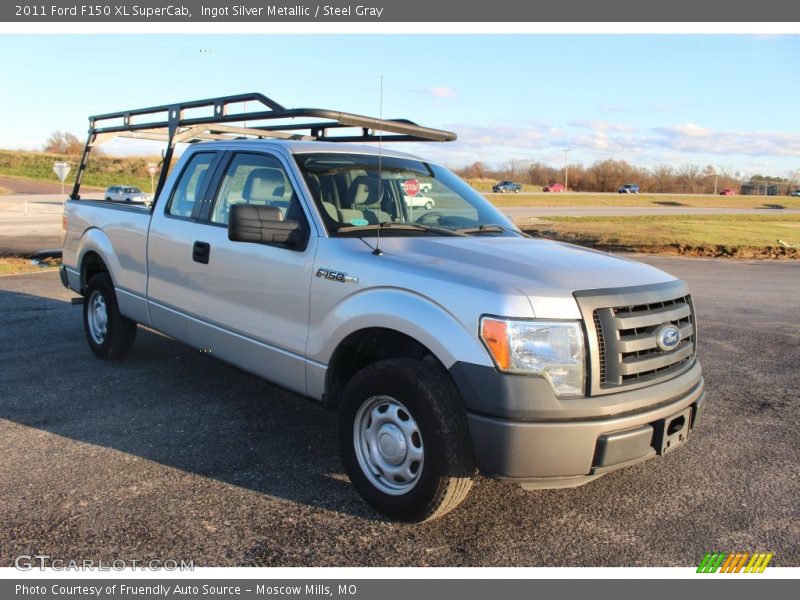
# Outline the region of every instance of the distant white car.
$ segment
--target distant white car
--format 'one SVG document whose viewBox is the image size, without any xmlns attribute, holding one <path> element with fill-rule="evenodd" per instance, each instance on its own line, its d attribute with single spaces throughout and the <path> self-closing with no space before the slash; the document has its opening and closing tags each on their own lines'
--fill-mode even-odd
<svg viewBox="0 0 800 600">
<path fill-rule="evenodd" d="M 423 195 L 419 194 L 415 196 L 404 195 L 406 205 L 412 208 L 423 208 L 426 210 L 430 210 L 434 207 L 435 203 L 433 199 Z"/>
<path fill-rule="evenodd" d="M 105 190 L 105 200 L 113 201 L 136 202 L 149 202 L 149 197 L 138 188 L 131 186 L 111 186 Z"/>
</svg>

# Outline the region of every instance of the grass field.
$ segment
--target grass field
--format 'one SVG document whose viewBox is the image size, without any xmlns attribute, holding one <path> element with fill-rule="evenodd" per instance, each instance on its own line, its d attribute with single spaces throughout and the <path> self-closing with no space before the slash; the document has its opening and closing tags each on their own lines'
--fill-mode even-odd
<svg viewBox="0 0 800 600">
<path fill-rule="evenodd" d="M 0 276 L 7 275 L 16 275 L 35 272 L 39 272 L 43 270 L 51 270 L 57 268 L 60 261 L 57 259 L 45 259 L 42 266 L 35 264 L 28 258 L 12 257 L 0 257 Z"/>
<path fill-rule="evenodd" d="M 104 189 L 111 185 L 132 185 L 140 187 L 146 194 L 151 190 L 150 178 L 145 169 L 148 162 L 158 162 L 157 157 L 118 157 L 94 156 L 90 158 L 83 182 L 84 186 Z M 71 167 L 66 183 L 72 186 L 80 157 L 48 153 L 0 150 L 0 175 L 5 175 L 54 183 L 59 182 L 53 171 L 53 164 L 57 161 L 67 161 Z"/>
<path fill-rule="evenodd" d="M 677 215 L 671 216 L 607 217 L 547 217 L 525 227 L 526 231 L 536 235 L 603 249 L 690 254 L 709 256 L 735 256 L 749 258 L 797 258 L 800 245 L 800 215 L 712 215 L 696 216 Z M 793 248 L 782 245 L 779 240 L 787 244 Z"/>
</svg>

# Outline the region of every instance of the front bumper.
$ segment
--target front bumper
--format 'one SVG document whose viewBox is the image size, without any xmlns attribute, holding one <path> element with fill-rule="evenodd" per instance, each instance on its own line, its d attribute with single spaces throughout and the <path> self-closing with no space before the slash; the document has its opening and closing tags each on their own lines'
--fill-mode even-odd
<svg viewBox="0 0 800 600">
<path fill-rule="evenodd" d="M 564 401 L 562 414 L 554 419 L 552 411 L 547 411 L 547 418 L 520 419 L 486 414 L 469 408 L 471 403 L 467 397 L 468 419 L 477 466 L 487 476 L 515 481 L 527 488 L 569 487 L 582 484 L 610 471 L 646 460 L 668 451 L 685 441 L 692 429 L 697 425 L 705 401 L 704 382 L 698 364 L 678 378 L 636 391 L 638 401 L 646 394 L 650 401 L 643 407 L 637 402 L 637 408 L 604 416 L 587 414 L 585 405 L 574 413 L 567 408 L 570 401 Z M 614 404 L 611 394 L 604 398 Z"/>
</svg>

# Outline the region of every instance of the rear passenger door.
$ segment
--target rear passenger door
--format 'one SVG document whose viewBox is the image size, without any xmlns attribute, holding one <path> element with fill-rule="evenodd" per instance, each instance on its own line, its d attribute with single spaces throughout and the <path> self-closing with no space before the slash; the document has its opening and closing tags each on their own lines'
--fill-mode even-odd
<svg viewBox="0 0 800 600">
<path fill-rule="evenodd" d="M 149 228 L 147 253 L 148 279 L 147 297 L 151 326 L 183 342 L 191 343 L 190 268 L 194 228 L 204 206 L 204 201 L 215 169 L 220 159 L 220 153 L 215 151 L 201 151 L 193 154 L 184 165 L 168 197 L 157 202 Z"/>
<path fill-rule="evenodd" d="M 222 159 L 227 165 L 214 184 L 216 190 L 193 231 L 193 247 L 202 249 L 202 255 L 194 254 L 191 266 L 193 312 L 201 318 L 193 325 L 192 338 L 195 345 L 215 356 L 300 393 L 305 393 L 305 350 L 308 331 L 310 281 L 317 236 L 303 203 L 296 192 L 297 182 L 278 156 L 265 152 L 232 152 Z M 283 218 L 300 221 L 307 232 L 307 243 L 301 247 L 229 241 L 227 228 L 230 206 L 237 203 L 260 204 L 278 208 Z"/>
</svg>

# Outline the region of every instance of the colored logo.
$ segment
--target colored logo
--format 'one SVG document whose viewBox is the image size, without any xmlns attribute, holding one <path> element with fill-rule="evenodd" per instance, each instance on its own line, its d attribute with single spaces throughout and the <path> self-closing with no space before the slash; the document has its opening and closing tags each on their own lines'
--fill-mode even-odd
<svg viewBox="0 0 800 600">
<path fill-rule="evenodd" d="M 678 328 L 671 324 L 665 324 L 657 331 L 656 342 L 659 348 L 665 351 L 669 351 L 675 348 L 680 341 L 680 332 Z"/>
<path fill-rule="evenodd" d="M 763 573 L 773 557 L 773 553 L 706 553 L 697 569 L 696 573 Z"/>
</svg>

